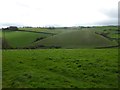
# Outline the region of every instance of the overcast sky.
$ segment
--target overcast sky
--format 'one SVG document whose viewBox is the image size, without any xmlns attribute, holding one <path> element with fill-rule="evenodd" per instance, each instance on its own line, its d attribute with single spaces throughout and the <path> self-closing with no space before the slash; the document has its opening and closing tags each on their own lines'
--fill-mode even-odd
<svg viewBox="0 0 120 90">
<path fill-rule="evenodd" d="M 120 0 L 0 0 L 0 27 L 12 25 L 23 26 L 79 26 L 86 25 L 84 26 L 95 25 L 117 25 L 118 21 L 118 1 Z"/>
</svg>

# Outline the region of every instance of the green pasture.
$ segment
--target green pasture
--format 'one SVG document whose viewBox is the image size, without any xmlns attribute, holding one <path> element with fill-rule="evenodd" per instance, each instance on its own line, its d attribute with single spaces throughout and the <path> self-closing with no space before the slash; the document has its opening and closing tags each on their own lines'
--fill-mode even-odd
<svg viewBox="0 0 120 90">
<path fill-rule="evenodd" d="M 3 31 L 3 36 L 5 40 L 5 42 L 11 46 L 12 48 L 27 47 L 33 47 L 42 48 L 37 46 L 44 46 L 46 48 L 52 47 L 69 48 L 93 48 L 106 47 L 117 46 L 118 44 L 117 40 L 112 40 L 109 38 L 113 38 L 118 39 L 117 27 L 98 27 L 93 27 L 91 28 L 75 28 L 77 29 L 71 28 L 63 29 L 57 28 L 53 29 L 39 28 L 20 28 L 18 29 L 22 31 Z M 107 37 L 100 35 L 101 33 L 106 35 Z M 100 34 L 96 34 L 96 32 L 98 33 Z M 41 38 L 43 39 L 38 39 Z"/>
<path fill-rule="evenodd" d="M 113 46 L 117 45 L 117 42 L 116 41 L 112 41 L 107 38 L 104 37 L 95 33 L 94 31 L 90 30 L 86 29 L 88 30 L 75 30 L 71 32 L 66 33 L 62 33 L 58 35 L 55 35 L 51 37 L 49 37 L 45 39 L 41 40 L 35 43 L 38 44 L 39 44 L 47 46 L 60 46 L 62 48 L 91 48 L 102 47 L 106 47 Z"/>
<path fill-rule="evenodd" d="M 52 35 L 48 34 L 39 33 L 29 32 L 15 31 L 5 31 L 4 33 L 3 31 L 3 36 L 7 42 L 8 42 L 10 46 L 15 47 L 24 47 L 30 45 L 32 45 L 36 39 L 41 37 L 45 38 Z"/>
<path fill-rule="evenodd" d="M 43 50 L 3 50 L 3 88 L 117 88 L 118 86 L 118 50 L 116 49 L 45 49 Z"/>
</svg>

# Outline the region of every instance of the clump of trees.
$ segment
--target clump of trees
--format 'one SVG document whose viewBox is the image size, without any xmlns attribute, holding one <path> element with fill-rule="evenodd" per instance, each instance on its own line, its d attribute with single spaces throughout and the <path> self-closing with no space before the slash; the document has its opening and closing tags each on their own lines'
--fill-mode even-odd
<svg viewBox="0 0 120 90">
<path fill-rule="evenodd" d="M 26 27 L 22 27 L 25 28 L 34 28 L 30 26 L 24 26 Z"/>
<path fill-rule="evenodd" d="M 1 29 L 4 30 L 8 30 L 12 31 L 13 29 L 13 31 L 18 30 L 18 27 L 14 26 L 9 26 L 11 27 L 3 28 Z"/>
<path fill-rule="evenodd" d="M 55 27 L 48 27 L 48 29 L 55 29 Z"/>
</svg>

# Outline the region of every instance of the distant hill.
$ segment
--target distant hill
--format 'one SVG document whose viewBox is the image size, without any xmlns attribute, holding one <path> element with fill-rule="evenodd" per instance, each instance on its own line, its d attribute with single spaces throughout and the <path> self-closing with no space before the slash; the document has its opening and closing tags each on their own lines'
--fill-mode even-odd
<svg viewBox="0 0 120 90">
<path fill-rule="evenodd" d="M 40 48 L 95 48 L 108 47 L 117 46 L 118 42 L 117 43 L 118 36 L 117 31 L 117 27 L 115 28 L 105 27 L 107 28 L 101 27 L 102 28 L 97 27 L 99 28 L 89 28 L 79 29 L 81 28 L 75 29 L 57 29 L 49 30 L 51 29 L 31 28 L 33 29 L 25 28 L 20 28 L 19 30 L 15 31 L 6 30 L 4 33 L 3 37 L 5 37 L 5 43 L 2 45 L 5 45 L 6 48 L 25 48 L 35 49 Z M 0 31 L 1 35 L 2 33 L 2 31 Z M 102 35 L 105 34 L 106 34 L 106 36 Z M 98 33 L 100 34 L 97 34 Z M 107 38 L 108 37 L 110 38 Z M 9 47 L 10 46 L 12 47 Z"/>
<path fill-rule="evenodd" d="M 95 34 L 95 32 L 90 30 L 75 30 L 75 31 L 64 33 L 60 33 L 62 34 L 55 35 L 51 37 L 49 37 L 45 39 L 41 40 L 35 44 L 37 45 L 41 44 L 39 45 L 52 46 L 59 46 L 63 48 L 92 48 L 101 47 L 105 47 L 117 45 L 117 43 L 106 38 L 100 35 Z"/>
</svg>

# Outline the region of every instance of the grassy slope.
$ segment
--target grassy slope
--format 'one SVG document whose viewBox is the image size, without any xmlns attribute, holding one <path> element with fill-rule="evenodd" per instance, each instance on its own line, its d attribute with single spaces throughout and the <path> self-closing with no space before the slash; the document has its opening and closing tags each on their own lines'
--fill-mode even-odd
<svg viewBox="0 0 120 90">
<path fill-rule="evenodd" d="M 2 46 L 2 30 L 0 28 L 0 49 Z"/>
<path fill-rule="evenodd" d="M 20 28 L 20 30 L 30 31 L 43 32 L 58 34 L 52 37 L 50 37 L 48 36 L 52 36 L 50 35 L 49 35 L 42 33 L 41 34 L 29 32 L 8 32 L 5 34 L 7 41 L 11 46 L 16 47 L 21 47 L 35 45 L 35 46 L 41 44 L 39 45 L 52 46 L 61 46 L 63 48 L 92 48 L 101 46 L 105 47 L 108 46 L 112 46 L 116 45 L 115 41 L 111 41 L 99 35 L 97 35 L 94 33 L 92 32 L 103 32 L 103 30 L 107 30 L 107 32 L 109 31 L 110 33 L 109 35 L 112 37 L 116 37 L 118 36 L 111 31 L 115 31 L 113 30 L 108 30 L 111 28 L 109 27 L 102 27 L 104 28 L 100 27 L 101 28 L 97 27 L 99 28 L 89 28 L 80 30 L 66 29 L 56 29 L 48 30 L 50 29 L 33 28 Z M 47 39 L 39 40 L 41 41 L 34 44 L 33 41 L 34 41 L 39 37 L 47 37 L 49 38 L 45 38 Z M 115 28 L 112 28 L 116 30 L 116 26 Z"/>
<path fill-rule="evenodd" d="M 23 28 L 25 29 L 21 29 L 19 30 L 32 31 L 41 32 L 52 33 L 50 34 L 39 33 L 29 32 L 15 31 L 9 31 L 5 32 L 5 37 L 6 41 L 11 45 L 9 46 L 16 47 L 25 47 L 30 45 L 34 45 L 33 44 L 36 39 L 37 38 L 44 37 L 48 37 L 52 35 L 53 34 L 57 34 L 66 32 L 70 32 L 72 30 L 51 30 L 45 29 L 33 28 L 32 30 L 28 28 Z"/>
<path fill-rule="evenodd" d="M 51 35 L 45 34 L 36 33 L 28 32 L 14 31 L 10 31 L 12 32 L 5 32 L 5 38 L 8 43 L 13 47 L 22 47 L 27 46 L 33 43 L 36 39 L 36 38 L 41 37 L 46 37 Z"/>
<path fill-rule="evenodd" d="M 0 50 L 0 90 L 2 87 L 2 50 Z"/>
<path fill-rule="evenodd" d="M 2 30 L 0 28 L 0 38 L 2 38 Z"/>
<path fill-rule="evenodd" d="M 118 87 L 118 77 L 117 79 L 118 71 L 118 53 L 117 49 L 57 49 L 49 50 L 51 49 L 47 49 L 45 50 L 7 50 L 3 51 L 3 87 L 16 87 L 23 88 L 27 87 L 32 88 L 30 87 L 35 88 L 39 87 L 42 88 L 47 87 L 45 88 L 59 87 L 70 88 L 68 87 L 85 88 L 111 88 Z"/>
<path fill-rule="evenodd" d="M 87 30 L 75 30 L 71 32 L 59 34 L 60 35 L 55 35 L 55 36 L 44 39 L 36 43 L 36 44 L 40 44 L 48 46 L 53 46 L 51 45 L 56 46 L 60 46 L 64 48 L 87 48 L 102 47 L 113 46 L 117 44 L 116 42 L 111 41 L 106 38 L 101 36 L 94 33 L 93 31 L 89 30 L 85 29 Z"/>
<path fill-rule="evenodd" d="M 108 33 L 108 35 L 107 36 L 111 38 L 119 38 L 119 34 L 117 34 L 118 30 L 117 32 L 118 28 L 119 27 L 113 27 L 108 26 L 104 27 L 101 27 L 95 28 L 95 32 L 96 31 L 100 33 Z"/>
<path fill-rule="evenodd" d="M 2 49 L 1 51 L 2 45 L 2 31 L 0 29 L 0 90 L 2 87 Z"/>
</svg>

